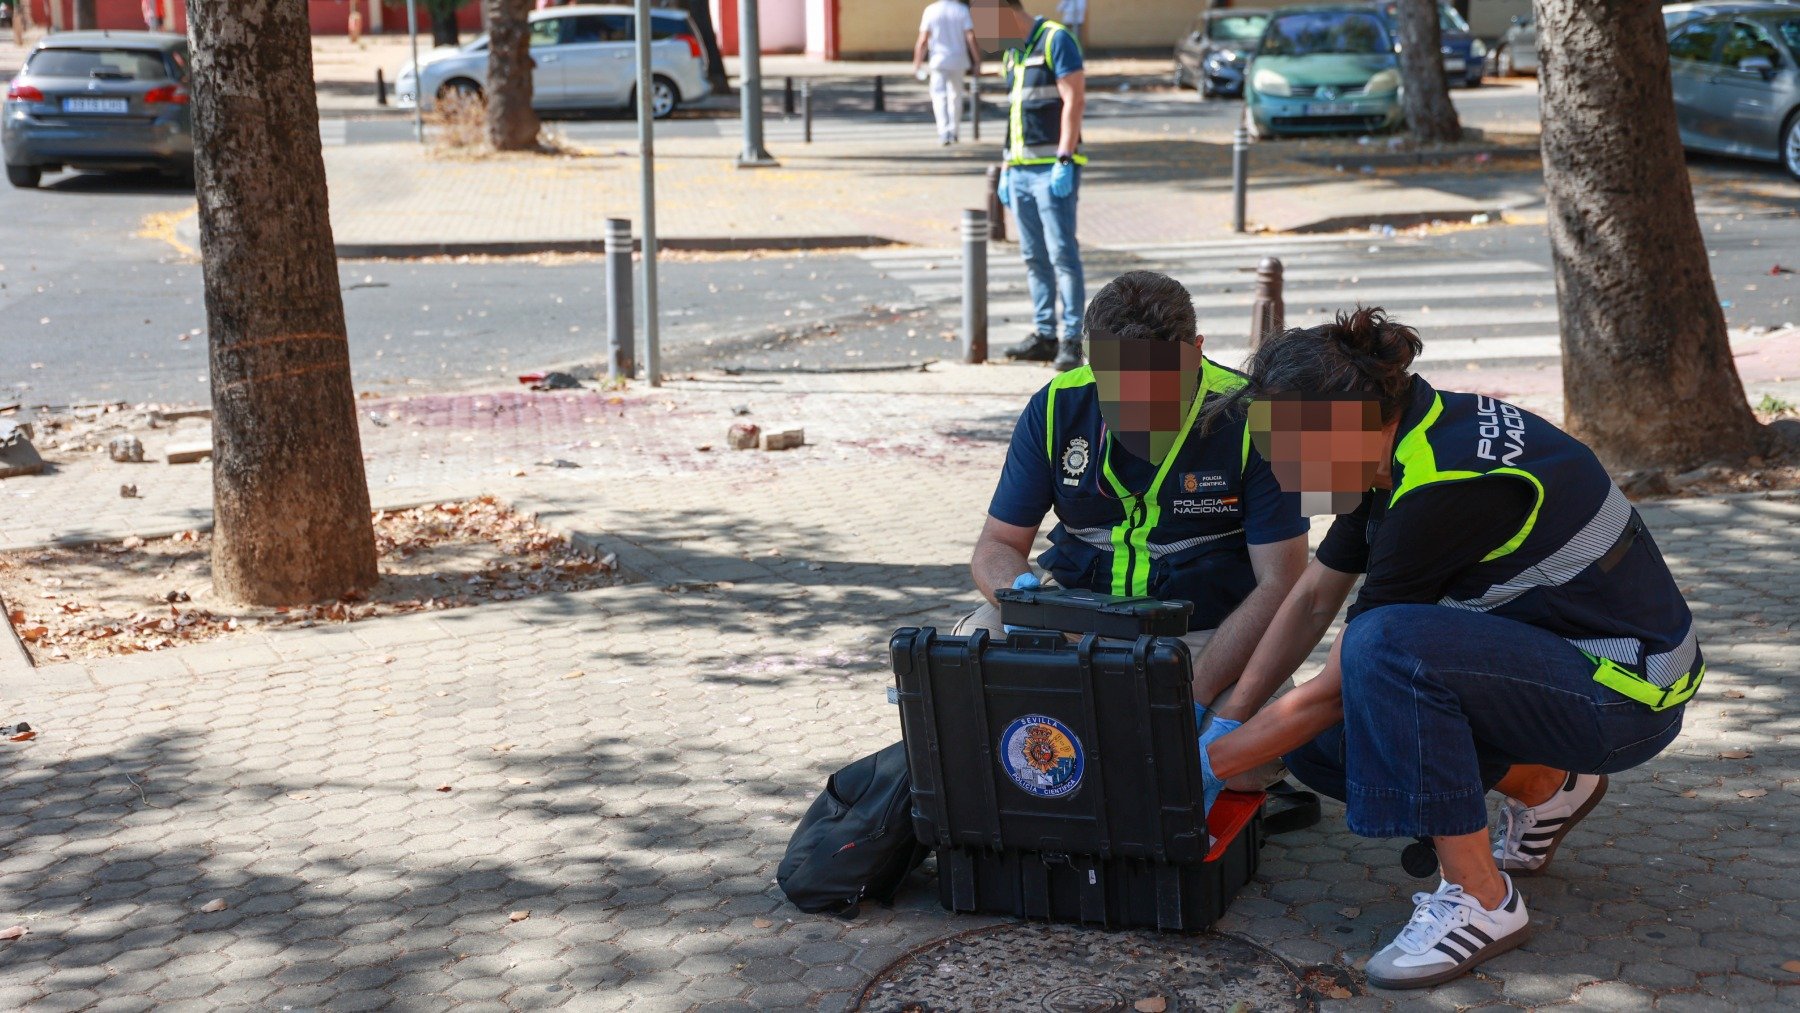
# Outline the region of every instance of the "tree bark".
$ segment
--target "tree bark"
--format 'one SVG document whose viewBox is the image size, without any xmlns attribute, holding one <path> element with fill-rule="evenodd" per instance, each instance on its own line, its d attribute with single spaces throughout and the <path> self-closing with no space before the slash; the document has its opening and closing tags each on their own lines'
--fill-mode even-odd
<svg viewBox="0 0 1800 1013">
<path fill-rule="evenodd" d="M 1403 102 L 1411 136 L 1419 143 L 1451 143 L 1461 139 L 1462 131 L 1457 113 L 1451 101 L 1441 53 L 1442 44 L 1437 0 L 1399 0 L 1396 19 L 1401 49 L 1399 60 L 1403 83 Z"/>
<path fill-rule="evenodd" d="M 676 6 L 687 11 L 693 20 L 708 63 L 708 76 L 714 95 L 730 95 L 730 83 L 726 72 L 724 59 L 719 47 L 708 0 L 679 0 Z"/>
<path fill-rule="evenodd" d="M 538 145 L 540 123 L 532 107 L 533 87 L 528 18 L 532 5 L 531 0 L 485 0 L 489 14 L 489 50 L 487 96 L 487 123 L 490 144 L 497 150 L 534 150 Z"/>
<path fill-rule="evenodd" d="M 378 576 L 320 142 L 306 3 L 301 0 L 187 0 L 192 50 L 192 112 L 213 405 L 214 591 L 226 600 L 273 605 L 321 601 L 373 585 Z"/>
<path fill-rule="evenodd" d="M 467 0 L 429 0 L 425 5 L 429 19 L 434 46 L 455 46 L 460 42 L 457 24 L 457 10 L 466 4 Z"/>
<path fill-rule="evenodd" d="M 97 28 L 96 0 L 74 0 L 73 9 L 73 21 L 75 30 L 91 30 Z"/>
<path fill-rule="evenodd" d="M 1558 291 L 1567 426 L 1614 469 L 1687 468 L 1709 461 L 1740 462 L 1757 452 L 1763 433 L 1749 407 L 1732 358 L 1725 321 L 1712 276 L 1677 129 L 1666 38 L 1658 6 L 1624 0 L 1537 0 L 1542 146 L 1549 235 Z"/>
</svg>

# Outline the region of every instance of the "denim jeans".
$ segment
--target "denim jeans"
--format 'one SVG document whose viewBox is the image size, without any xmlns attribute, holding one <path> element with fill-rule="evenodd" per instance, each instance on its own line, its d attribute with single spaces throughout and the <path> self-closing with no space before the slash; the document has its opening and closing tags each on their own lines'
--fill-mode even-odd
<svg viewBox="0 0 1800 1013">
<path fill-rule="evenodd" d="M 1611 773 L 1637 766 L 1661 752 L 1680 732 L 1684 705 L 1656 712 L 1593 681 L 1594 663 L 1557 635 L 1511 619 L 1435 605 L 1389 605 L 1362 614 L 1346 627 L 1341 651 L 1344 720 L 1286 757 L 1290 770 L 1310 787 L 1346 802 L 1349 829 L 1363 837 L 1446 836 L 1478 832 L 1489 824 L 1484 794 L 1515 764 L 1536 764 L 1582 773 Z"/>
<path fill-rule="evenodd" d="M 1077 210 L 1082 167 L 1075 167 L 1075 185 L 1067 198 L 1055 198 L 1050 191 L 1051 165 L 1013 166 L 1009 171 L 1013 211 L 1021 252 L 1027 269 L 1029 288 L 1034 306 L 1035 331 L 1051 337 L 1058 336 L 1056 304 L 1059 297 L 1062 305 L 1062 336 L 1069 340 L 1081 340 L 1085 303 L 1085 281 L 1076 232 Z"/>
</svg>

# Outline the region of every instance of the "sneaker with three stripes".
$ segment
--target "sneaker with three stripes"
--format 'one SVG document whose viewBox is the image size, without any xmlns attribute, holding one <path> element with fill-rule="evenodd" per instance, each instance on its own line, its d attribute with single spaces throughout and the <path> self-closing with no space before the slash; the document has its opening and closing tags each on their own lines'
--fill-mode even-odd
<svg viewBox="0 0 1800 1013">
<path fill-rule="evenodd" d="M 1533 875 L 1546 868 L 1565 835 L 1603 800 L 1609 782 L 1605 775 L 1571 773 L 1551 798 L 1536 806 L 1526 806 L 1517 800 L 1503 797 L 1500 824 L 1495 835 L 1493 855 L 1500 868 L 1509 873 Z"/>
<path fill-rule="evenodd" d="M 1417 906 L 1411 919 L 1392 942 L 1371 958 L 1365 970 L 1370 985 L 1386 989 L 1426 988 L 1454 979 L 1486 960 L 1521 945 L 1530 935 L 1529 917 L 1522 899 L 1504 872 L 1507 896 L 1491 911 L 1457 885 L 1444 882 L 1434 893 L 1418 892 L 1412 897 Z"/>
</svg>

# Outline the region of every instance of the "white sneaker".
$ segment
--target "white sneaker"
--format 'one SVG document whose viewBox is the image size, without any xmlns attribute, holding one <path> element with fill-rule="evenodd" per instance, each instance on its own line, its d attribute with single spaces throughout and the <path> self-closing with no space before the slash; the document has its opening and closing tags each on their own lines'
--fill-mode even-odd
<svg viewBox="0 0 1800 1013">
<path fill-rule="evenodd" d="M 1506 872 L 1532 875 L 1542 871 L 1548 864 L 1564 836 L 1601 801 L 1607 792 L 1608 778 L 1604 775 L 1570 774 L 1560 789 L 1547 801 L 1537 806 L 1528 807 L 1514 799 L 1503 797 L 1500 824 L 1496 832 L 1493 853 L 1498 866 Z"/>
<path fill-rule="evenodd" d="M 1416 909 L 1411 919 L 1392 942 L 1373 956 L 1365 969 L 1370 985 L 1386 989 L 1405 989 L 1429 987 L 1454 979 L 1486 960 L 1521 945 L 1530 936 L 1529 916 L 1509 877 L 1502 873 L 1507 885 L 1506 899 L 1494 910 L 1485 909 L 1478 900 L 1464 893 L 1461 886 L 1443 882 L 1436 892 L 1414 894 Z"/>
</svg>

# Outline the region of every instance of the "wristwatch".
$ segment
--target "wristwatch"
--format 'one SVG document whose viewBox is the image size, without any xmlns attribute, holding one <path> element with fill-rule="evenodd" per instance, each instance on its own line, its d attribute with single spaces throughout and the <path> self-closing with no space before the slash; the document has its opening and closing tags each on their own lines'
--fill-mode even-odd
<svg viewBox="0 0 1800 1013">
<path fill-rule="evenodd" d="M 1063 153 L 1057 156 L 1057 163 L 1063 165 L 1069 165 L 1073 164 L 1073 154 Z"/>
</svg>

